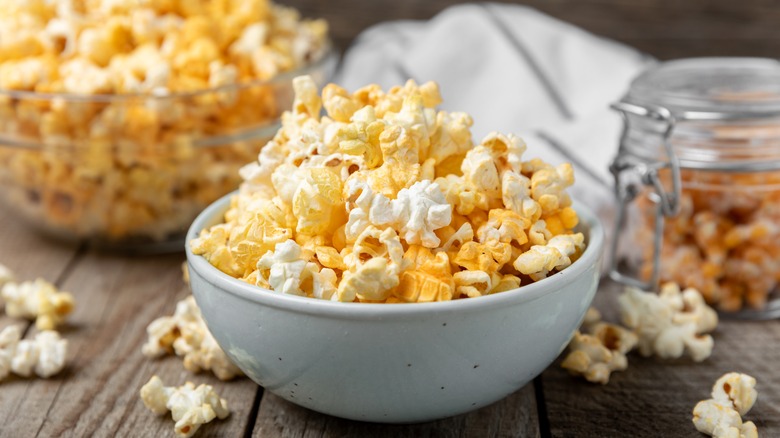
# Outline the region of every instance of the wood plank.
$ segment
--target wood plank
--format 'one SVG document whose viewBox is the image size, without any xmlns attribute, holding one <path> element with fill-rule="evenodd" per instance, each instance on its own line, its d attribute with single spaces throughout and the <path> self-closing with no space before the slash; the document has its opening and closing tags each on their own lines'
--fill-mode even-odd
<svg viewBox="0 0 780 438">
<path fill-rule="evenodd" d="M 498 0 L 502 2 L 527 5 L 596 34 L 620 41 L 662 59 L 697 56 L 757 56 L 776 57 L 780 34 L 775 30 L 780 14 L 774 3 L 761 0 L 736 2 L 724 0 L 579 0 Z M 344 50 L 361 31 L 372 25 L 383 21 L 407 19 L 428 19 L 450 5 L 466 2 L 468 0 L 376 0 L 369 2 L 354 0 L 287 0 L 283 2 L 300 9 L 305 16 L 326 18 L 331 25 L 331 34 L 338 47 Z"/>
<path fill-rule="evenodd" d="M 642 357 L 635 353 L 630 354 L 628 370 L 613 374 L 608 385 L 591 384 L 581 379 L 573 377 L 560 368 L 560 359 L 543 374 L 544 394 L 552 436 L 595 436 L 606 437 L 649 436 L 701 437 L 691 422 L 693 408 L 699 400 L 708 399 L 712 384 L 724 373 L 734 371 L 747 373 L 757 379 L 758 402 L 745 418 L 754 421 L 758 428 L 760 436 L 780 436 L 780 370 L 777 366 L 780 361 L 780 349 L 775 348 L 780 340 L 780 321 L 732 321 L 722 321 L 714 335 L 715 345 L 713 356 L 700 365 L 684 359 L 669 361 Z M 604 310 L 605 319 L 617 321 L 617 314 L 615 300 L 622 288 L 607 280 L 597 295 L 596 307 Z"/>
<path fill-rule="evenodd" d="M 471 413 L 432 422 L 406 425 L 389 425 L 360 422 L 342 419 L 318 413 L 298 406 L 268 392 L 263 395 L 252 437 L 263 437 L 311 438 L 316 437 L 457 437 L 538 437 L 540 433 L 533 382 L 503 400 Z"/>
<path fill-rule="evenodd" d="M 6 437 L 37 436 L 173 436 L 173 422 L 169 416 L 157 417 L 144 407 L 138 395 L 140 388 L 153 374 L 158 374 L 167 385 L 182 384 L 187 380 L 212 384 L 220 395 L 228 400 L 232 413 L 228 419 L 205 425 L 201 436 L 238 436 L 244 433 L 258 387 L 247 378 L 225 383 L 206 373 L 196 376 L 183 369 L 180 359 L 171 357 L 161 360 L 151 360 L 141 355 L 141 347 L 146 338 L 145 327 L 156 317 L 172 313 L 176 302 L 190 293 L 181 278 L 182 255 L 129 258 L 116 255 L 90 252 L 81 261 L 62 285 L 76 296 L 77 307 L 68 324 L 61 332 L 69 340 L 68 367 L 62 374 L 48 380 L 12 380 L 3 383 L 0 404 L 7 413 L 0 435 Z"/>
<path fill-rule="evenodd" d="M 62 243 L 42 236 L 31 228 L 20 218 L 14 215 L 7 206 L 0 205 L 0 263 L 11 269 L 15 274 L 18 280 L 33 280 L 39 276 L 55 284 L 62 275 L 66 267 L 76 254 L 79 245 L 72 243 Z"/>
<path fill-rule="evenodd" d="M 0 262 L 12 270 L 18 281 L 33 280 L 39 277 L 56 284 L 60 283 L 66 272 L 77 260 L 77 245 L 59 243 L 43 237 L 25 224 L 20 218 L 16 216 L 5 206 L 0 206 Z M 25 392 L 27 388 L 26 381 L 10 375 L 0 385 L 0 424 L 7 424 L 17 411 L 17 397 L 11 397 L 9 393 L 10 387 L 15 386 L 22 388 Z M 9 325 L 22 324 L 26 330 L 31 326 L 31 322 L 25 320 L 7 317 L 3 309 L 0 313 L 0 331 Z"/>
</svg>

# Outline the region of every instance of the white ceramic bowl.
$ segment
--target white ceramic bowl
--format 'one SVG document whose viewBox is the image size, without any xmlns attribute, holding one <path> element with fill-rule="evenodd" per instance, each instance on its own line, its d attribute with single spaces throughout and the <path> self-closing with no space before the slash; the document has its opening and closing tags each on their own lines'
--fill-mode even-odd
<svg viewBox="0 0 780 438">
<path fill-rule="evenodd" d="M 568 268 L 545 279 L 518 289 L 484 297 L 445 302 L 406 304 L 339 303 L 271 292 L 229 277 L 186 248 L 192 289 L 210 331 L 227 354 L 250 378 L 267 390 L 303 407 L 342 418 L 378 422 L 419 422 L 460 414 L 488 405 L 516 391 L 544 370 L 564 348 L 583 318 L 597 288 L 604 236 L 602 227 L 593 213 L 581 205 L 575 204 L 581 223 L 579 229 L 586 234 L 587 248 L 579 259 Z M 188 242 L 204 228 L 220 222 L 229 204 L 228 196 L 214 203 L 196 219 L 189 231 Z"/>
</svg>

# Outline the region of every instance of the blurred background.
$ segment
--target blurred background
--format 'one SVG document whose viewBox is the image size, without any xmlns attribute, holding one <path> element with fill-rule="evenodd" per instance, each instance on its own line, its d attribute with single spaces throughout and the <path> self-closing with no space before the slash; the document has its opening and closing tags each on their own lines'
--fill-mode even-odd
<svg viewBox="0 0 780 438">
<path fill-rule="evenodd" d="M 760 56 L 776 58 L 780 47 L 780 6 L 780 2 L 772 0 L 527 0 L 498 2 L 526 5 L 573 24 L 593 33 L 625 43 L 660 59 L 699 56 Z M 380 21 L 408 19 L 428 19 L 448 6 L 467 2 L 453 0 L 286 0 L 285 4 L 298 8 L 305 16 L 326 18 L 330 24 L 331 33 L 338 47 L 343 51 L 360 31 Z"/>
</svg>

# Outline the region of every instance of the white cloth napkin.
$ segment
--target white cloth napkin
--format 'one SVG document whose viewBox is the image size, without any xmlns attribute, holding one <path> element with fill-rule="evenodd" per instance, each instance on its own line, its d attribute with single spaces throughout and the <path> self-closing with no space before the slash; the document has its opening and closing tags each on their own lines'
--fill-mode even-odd
<svg viewBox="0 0 780 438">
<path fill-rule="evenodd" d="M 421 82 L 432 80 L 439 83 L 444 101 L 442 108 L 451 111 L 465 111 L 473 116 L 475 142 L 491 131 L 520 134 L 528 145 L 527 157 L 539 157 L 553 164 L 569 161 L 575 166 L 576 183 L 569 193 L 598 213 L 605 225 L 609 240 L 614 211 L 612 179 L 607 168 L 616 151 L 622 123 L 617 114 L 609 109 L 609 104 L 618 100 L 627 90 L 631 79 L 653 62 L 652 58 L 623 45 L 588 33 L 578 28 L 523 6 L 480 3 L 450 7 L 429 21 L 401 21 L 382 23 L 363 32 L 345 54 L 335 81 L 351 91 L 369 83 L 378 83 L 384 88 L 404 83 L 409 77 Z"/>
</svg>

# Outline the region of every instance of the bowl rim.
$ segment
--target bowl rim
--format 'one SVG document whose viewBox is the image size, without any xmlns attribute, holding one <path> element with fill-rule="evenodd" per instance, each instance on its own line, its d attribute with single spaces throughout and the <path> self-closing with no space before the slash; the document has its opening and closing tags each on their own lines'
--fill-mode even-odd
<svg viewBox="0 0 780 438">
<path fill-rule="evenodd" d="M 0 98 L 34 101 L 60 100 L 70 102 L 97 103 L 116 103 L 125 101 L 142 100 L 162 101 L 180 99 L 188 99 L 210 94 L 225 92 L 234 92 L 255 87 L 277 85 L 286 83 L 298 76 L 311 74 L 321 69 L 336 68 L 340 54 L 329 37 L 325 41 L 321 55 L 315 60 L 298 68 L 280 73 L 268 79 L 260 79 L 184 92 L 157 94 L 150 92 L 120 93 L 110 94 L 50 93 L 43 93 L 32 91 L 0 88 Z"/>
<path fill-rule="evenodd" d="M 586 233 L 587 246 L 582 255 L 568 267 L 544 279 L 510 290 L 481 297 L 439 302 L 413 303 L 346 303 L 278 293 L 242 281 L 219 270 L 202 257 L 193 253 L 189 244 L 205 227 L 215 225 L 229 207 L 231 198 L 238 192 L 234 191 L 214 202 L 198 215 L 188 231 L 185 241 L 185 251 L 189 269 L 216 288 L 252 303 L 297 313 L 356 320 L 379 320 L 392 317 L 485 310 L 497 307 L 528 302 L 555 292 L 576 281 L 590 268 L 595 265 L 598 274 L 605 238 L 603 226 L 597 216 L 585 205 L 574 200 L 573 206 L 580 219 L 580 226 L 587 226 L 582 232 Z"/>
</svg>

